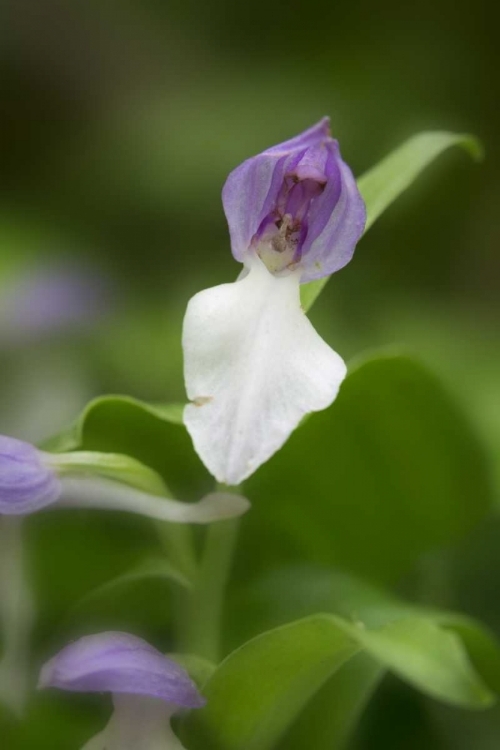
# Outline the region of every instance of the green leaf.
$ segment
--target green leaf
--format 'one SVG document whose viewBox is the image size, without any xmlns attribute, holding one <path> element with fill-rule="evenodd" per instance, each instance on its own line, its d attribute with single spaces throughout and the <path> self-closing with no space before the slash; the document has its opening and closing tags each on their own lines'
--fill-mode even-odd
<svg viewBox="0 0 500 750">
<path fill-rule="evenodd" d="M 169 496 L 169 491 L 161 476 L 147 466 L 129 456 L 112 453 L 103 453 L 87 451 L 72 451 L 67 453 L 49 454 L 46 460 L 52 466 L 57 469 L 59 475 L 71 474 L 86 475 L 97 475 L 125 483 L 143 491 L 156 495 L 164 495 Z"/>
<path fill-rule="evenodd" d="M 219 667 L 205 686 L 203 691 L 208 700 L 206 707 L 188 717 L 185 728 L 191 750 L 270 750 L 317 692 L 347 661 L 364 651 L 375 661 L 426 693 L 452 704 L 477 709 L 489 706 L 495 698 L 471 665 L 464 647 L 458 636 L 427 619 L 415 617 L 392 623 L 378 630 L 369 630 L 359 623 L 351 623 L 333 615 L 315 615 L 265 633 L 250 641 L 229 656 Z"/>
<path fill-rule="evenodd" d="M 85 435 L 88 428 L 88 422 L 97 419 L 103 421 L 110 418 L 108 412 L 120 409 L 126 413 L 136 410 L 145 412 L 154 417 L 172 424 L 183 425 L 182 413 L 184 405 L 178 404 L 154 405 L 128 396 L 118 395 L 105 395 L 97 398 L 89 402 L 72 426 L 67 430 L 46 441 L 44 448 L 51 451 L 60 452 L 74 450 L 82 446 L 85 440 Z"/>
<path fill-rule="evenodd" d="M 56 513 L 39 514 L 26 520 L 26 548 L 29 552 L 33 589 L 37 592 L 38 614 L 37 641 L 55 640 L 62 642 L 68 641 L 67 622 L 68 614 L 77 603 L 90 592 L 138 565 L 147 557 L 160 557 L 164 551 L 156 526 L 148 519 L 130 514 L 112 514 L 74 509 L 60 510 Z M 135 586 L 134 601 L 130 603 L 126 588 L 116 592 L 106 600 L 106 612 L 89 607 L 85 612 L 85 623 L 80 619 L 71 622 L 79 634 L 83 625 L 89 629 L 104 624 L 106 628 L 127 630 L 132 618 L 135 625 L 139 617 L 142 625 L 147 624 L 147 617 L 156 616 L 156 621 L 161 620 L 163 632 L 170 615 L 169 597 L 164 584 L 157 580 Z M 148 604 L 146 594 L 153 597 Z M 146 635 L 149 631 L 137 630 Z M 159 600 L 159 589 L 162 595 Z"/>
<path fill-rule="evenodd" d="M 500 650 L 497 642 L 485 628 L 472 619 L 459 614 L 427 608 L 408 603 L 381 589 L 337 571 L 316 566 L 292 566 L 272 571 L 239 594 L 232 602 L 232 626 L 244 641 L 256 630 L 275 628 L 295 617 L 304 617 L 316 611 L 324 611 L 341 616 L 351 622 L 361 622 L 371 631 L 399 622 L 418 619 L 452 631 L 458 635 L 466 648 L 472 664 L 485 683 L 495 692 L 500 692 Z M 384 673 L 384 667 L 364 651 L 351 659 L 330 678 L 310 702 L 286 734 L 279 746 L 280 750 L 302 750 L 307 745 L 317 750 L 339 750 L 343 748 L 365 706 Z"/>
<path fill-rule="evenodd" d="M 436 131 L 437 132 L 424 132 L 411 138 L 358 179 L 358 186 L 367 208 L 366 232 L 380 215 L 391 205 L 393 201 L 411 185 L 424 169 L 442 153 L 452 146 L 459 146 L 468 151 L 474 159 L 479 160 L 483 154 L 482 147 L 479 141 L 471 135 Z M 309 309 L 328 281 L 328 277 L 303 285 L 301 292 L 302 305 L 305 310 Z"/>
<path fill-rule="evenodd" d="M 101 397 L 90 402 L 71 429 L 47 442 L 43 447 L 47 450 L 56 452 L 80 450 L 117 453 L 129 456 L 152 468 L 162 476 L 175 497 L 198 498 L 213 488 L 213 482 L 192 448 L 192 443 L 182 423 L 182 405 L 154 406 L 130 397 L 113 395 Z"/>
<path fill-rule="evenodd" d="M 303 750 L 310 747 L 316 750 L 342 750 L 347 742 L 366 706 L 385 673 L 384 668 L 365 652 L 360 652 L 347 661 L 320 689 L 288 731 L 279 744 L 279 750 Z"/>
<path fill-rule="evenodd" d="M 118 576 L 92 590 L 76 603 L 73 612 L 78 613 L 90 607 L 97 608 L 102 601 L 107 599 L 120 590 L 126 589 L 132 585 L 151 579 L 158 579 L 175 583 L 185 588 L 191 588 L 191 582 L 165 558 L 152 558 L 143 561 L 125 573 Z"/>
<path fill-rule="evenodd" d="M 298 559 L 340 568 L 375 582 L 396 582 L 424 552 L 458 540 L 482 518 L 493 503 L 488 462 L 482 446 L 463 413 L 441 384 L 425 367 L 407 357 L 389 354 L 372 358 L 351 369 L 332 408 L 311 417 L 294 433 L 284 447 L 245 484 L 245 492 L 254 507 L 243 525 L 238 552 L 238 584 L 248 579 L 249 569 L 256 576 L 270 567 Z"/>
<path fill-rule="evenodd" d="M 104 629 L 112 627 L 141 632 L 163 632 L 170 624 L 172 608 L 171 583 L 188 590 L 191 586 L 190 580 L 165 558 L 156 557 L 143 560 L 124 573 L 120 574 L 89 591 L 76 602 L 66 617 L 72 628 L 80 630 L 83 622 L 87 628 Z"/>
</svg>

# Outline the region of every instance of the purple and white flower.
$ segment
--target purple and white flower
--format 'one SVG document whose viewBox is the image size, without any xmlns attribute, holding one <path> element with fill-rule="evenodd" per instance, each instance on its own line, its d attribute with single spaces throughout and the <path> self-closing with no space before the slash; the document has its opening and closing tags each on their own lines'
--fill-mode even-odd
<svg viewBox="0 0 500 750">
<path fill-rule="evenodd" d="M 183 338 L 186 389 L 191 403 L 185 409 L 184 420 L 199 455 L 216 479 L 232 486 L 241 482 L 279 449 L 305 414 L 327 408 L 334 400 L 347 370 L 342 359 L 319 337 L 300 307 L 299 284 L 332 274 L 349 262 L 365 227 L 366 209 L 349 166 L 342 160 L 337 142 L 330 135 L 327 117 L 307 131 L 244 162 L 229 175 L 222 194 L 234 258 L 245 265 L 237 282 L 204 290 L 191 299 L 185 316 Z"/>
<path fill-rule="evenodd" d="M 30 444 L 7 436 L 0 436 L 0 515 L 22 516 L 53 507 L 77 507 L 130 512 L 173 523 L 187 523 L 204 524 L 241 515 L 249 508 L 247 499 L 235 494 L 219 492 L 209 494 L 197 503 L 187 503 L 142 491 L 132 486 L 110 478 L 91 473 L 86 468 L 86 461 L 91 455 L 98 458 L 99 454 L 79 453 L 54 454 L 41 451 Z"/>
<path fill-rule="evenodd" d="M 111 692 L 115 711 L 105 729 L 86 744 L 83 750 L 181 750 L 182 745 L 170 726 L 171 716 L 180 710 L 201 708 L 206 702 L 185 670 L 173 660 L 165 656 L 140 638 L 122 632 L 107 632 L 84 637 L 66 647 L 42 667 L 39 683 L 40 688 L 52 687 L 75 692 Z"/>
</svg>

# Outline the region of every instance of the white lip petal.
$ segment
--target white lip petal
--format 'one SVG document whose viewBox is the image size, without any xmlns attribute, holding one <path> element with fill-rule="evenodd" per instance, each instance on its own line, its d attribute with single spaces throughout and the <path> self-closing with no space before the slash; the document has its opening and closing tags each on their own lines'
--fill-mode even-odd
<svg viewBox="0 0 500 750">
<path fill-rule="evenodd" d="M 148 494 L 134 488 L 106 478 L 69 476 L 61 478 L 62 494 L 53 507 L 74 507 L 129 512 L 160 520 L 176 523 L 185 523 L 206 524 L 217 521 L 240 516 L 249 509 L 249 502 L 242 496 L 230 493 L 215 492 L 207 495 L 197 503 L 187 503 L 163 497 Z"/>
<path fill-rule="evenodd" d="M 225 284 L 200 292 L 190 300 L 184 321 L 183 340 L 186 388 L 190 402 L 184 410 L 184 421 L 199 456 L 218 481 L 235 486 L 249 476 L 281 447 L 305 414 L 326 408 L 333 402 L 346 372 L 345 362 L 318 335 L 300 307 L 298 272 L 280 277 L 272 275 L 256 255 L 246 259 L 249 273 L 235 283 Z"/>
</svg>

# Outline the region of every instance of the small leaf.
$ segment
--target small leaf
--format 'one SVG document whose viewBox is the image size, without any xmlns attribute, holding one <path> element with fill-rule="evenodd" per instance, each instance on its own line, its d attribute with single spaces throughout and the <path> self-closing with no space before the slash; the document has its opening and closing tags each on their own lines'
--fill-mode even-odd
<svg viewBox="0 0 500 750">
<path fill-rule="evenodd" d="M 478 709 L 489 706 L 495 698 L 470 664 L 465 648 L 457 635 L 422 617 L 408 618 L 371 631 L 360 624 L 354 624 L 333 615 L 315 615 L 267 632 L 248 642 L 222 662 L 203 690 L 208 702 L 205 708 L 189 716 L 185 724 L 185 730 L 191 750 L 270 750 L 322 686 L 347 662 L 361 652 L 425 692 L 452 704 Z M 373 670 L 368 678 L 374 679 Z"/>
<path fill-rule="evenodd" d="M 442 153 L 452 146 L 460 146 L 469 152 L 471 156 L 477 160 L 481 158 L 483 153 L 480 142 L 471 135 L 436 131 L 437 132 L 424 132 L 411 138 L 358 179 L 358 186 L 366 205 L 367 213 L 366 232 L 380 215 L 409 187 L 424 169 Z M 301 292 L 302 305 L 305 310 L 309 309 L 327 282 L 329 277 L 303 285 Z"/>
</svg>

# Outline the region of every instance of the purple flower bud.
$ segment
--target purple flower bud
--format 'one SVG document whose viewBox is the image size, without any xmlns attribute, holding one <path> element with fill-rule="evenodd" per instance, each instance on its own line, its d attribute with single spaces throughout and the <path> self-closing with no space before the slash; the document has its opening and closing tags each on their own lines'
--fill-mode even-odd
<svg viewBox="0 0 500 750">
<path fill-rule="evenodd" d="M 86 636 L 67 646 L 42 668 L 39 684 L 39 688 L 56 687 L 67 691 L 86 692 L 111 692 L 117 694 L 129 694 L 146 696 L 159 699 L 179 707 L 198 708 L 205 704 L 205 700 L 198 691 L 194 683 L 183 668 L 138 637 L 120 632 L 106 632 L 101 634 Z"/>
<path fill-rule="evenodd" d="M 222 197 L 230 232 L 233 256 L 239 261 L 243 261 L 248 251 L 257 253 L 271 272 L 275 273 L 298 268 L 302 269 L 301 281 L 306 282 L 332 274 L 351 260 L 355 246 L 363 232 L 366 219 L 366 210 L 352 173 L 341 157 L 338 144 L 330 135 L 328 117 L 300 135 L 247 160 L 230 174 L 224 187 Z"/>
<path fill-rule="evenodd" d="M 31 513 L 51 504 L 57 500 L 61 490 L 59 480 L 54 471 L 43 463 L 43 454 L 30 444 L 7 436 L 0 436 L 0 514 L 11 515 L 19 515 Z"/>
</svg>

